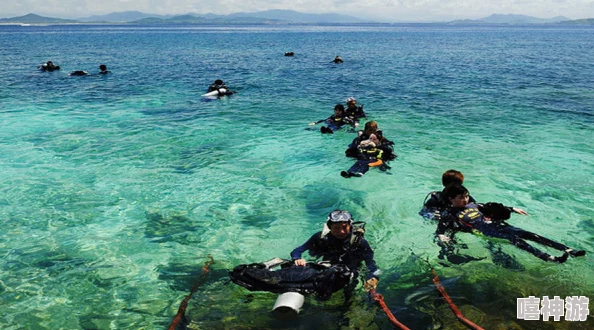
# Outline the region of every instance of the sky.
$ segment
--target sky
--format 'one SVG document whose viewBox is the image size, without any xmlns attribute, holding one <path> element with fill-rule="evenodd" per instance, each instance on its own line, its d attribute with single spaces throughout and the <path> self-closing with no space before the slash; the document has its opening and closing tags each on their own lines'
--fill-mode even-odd
<svg viewBox="0 0 594 330">
<path fill-rule="evenodd" d="M 457 19 L 478 19 L 494 14 L 518 14 L 544 18 L 551 18 L 557 16 L 564 16 L 570 19 L 594 18 L 594 0 L 0 0 L 0 18 L 13 17 L 33 13 L 45 16 L 61 18 L 77 18 L 123 11 L 137 11 L 153 14 L 185 14 L 189 13 L 202 14 L 212 13 L 222 15 L 239 12 L 253 12 L 274 9 L 283 9 L 314 14 L 335 13 L 353 16 L 365 19 L 373 19 L 388 22 L 420 22 L 447 21 Z"/>
</svg>

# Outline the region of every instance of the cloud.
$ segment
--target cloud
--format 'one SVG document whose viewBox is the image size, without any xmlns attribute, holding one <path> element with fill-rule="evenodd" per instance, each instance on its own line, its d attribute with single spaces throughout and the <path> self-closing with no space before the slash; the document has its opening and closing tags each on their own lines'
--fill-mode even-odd
<svg viewBox="0 0 594 330">
<path fill-rule="evenodd" d="M 494 13 L 507 14 L 521 14 L 545 18 L 562 15 L 571 18 L 594 18 L 594 1 L 590 0 L 423 0 L 219 0 L 215 1 L 209 0 L 76 0 L 0 0 L 1 16 L 8 17 L 27 14 L 31 12 L 47 16 L 66 18 L 73 18 L 124 11 L 140 11 L 145 13 L 164 14 L 208 13 L 227 14 L 238 12 L 252 12 L 273 9 L 285 9 L 308 13 L 340 13 L 365 18 L 379 18 L 395 21 L 426 21 L 447 20 L 463 18 L 481 18 Z"/>
</svg>

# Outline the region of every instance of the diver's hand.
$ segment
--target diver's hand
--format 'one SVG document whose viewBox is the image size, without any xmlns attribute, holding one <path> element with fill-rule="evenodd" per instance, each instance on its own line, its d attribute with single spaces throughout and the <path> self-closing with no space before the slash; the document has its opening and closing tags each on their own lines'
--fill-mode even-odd
<svg viewBox="0 0 594 330">
<path fill-rule="evenodd" d="M 311 126 L 315 126 L 317 124 L 315 122 L 311 122 L 307 125 Z"/>
<path fill-rule="evenodd" d="M 302 258 L 303 259 L 298 259 L 294 260 L 294 264 L 297 266 L 305 266 L 306 264 L 306 260 Z"/>
<path fill-rule="evenodd" d="M 364 289 L 368 292 L 372 290 L 375 290 L 379 281 L 377 278 L 373 277 L 365 282 L 364 285 Z"/>
<path fill-rule="evenodd" d="M 512 207 L 511 210 L 512 212 L 524 215 L 528 215 L 528 214 L 525 210 L 518 208 L 516 208 Z"/>
<path fill-rule="evenodd" d="M 441 215 L 439 210 L 435 211 L 432 215 L 432 219 L 435 220 L 439 220 L 441 219 Z"/>
<path fill-rule="evenodd" d="M 439 240 L 444 243 L 447 243 L 451 241 L 450 237 L 447 236 L 442 234 L 439 234 L 438 237 Z"/>
</svg>

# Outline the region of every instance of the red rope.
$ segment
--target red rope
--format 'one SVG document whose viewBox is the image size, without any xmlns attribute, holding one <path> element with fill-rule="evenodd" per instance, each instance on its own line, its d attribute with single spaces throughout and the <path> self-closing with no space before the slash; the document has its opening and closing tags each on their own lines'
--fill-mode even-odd
<svg viewBox="0 0 594 330">
<path fill-rule="evenodd" d="M 438 290 L 445 299 L 453 312 L 460 321 L 470 328 L 476 330 L 484 330 L 483 328 L 464 317 L 458 308 L 453 302 L 445 290 L 445 289 L 440 283 L 439 278 L 432 267 L 431 272 L 433 275 L 433 282 Z"/>
<path fill-rule="evenodd" d="M 199 286 L 203 283 L 206 278 L 208 274 L 210 265 L 214 264 L 214 260 L 211 255 L 208 255 L 209 260 L 205 262 L 202 268 L 202 274 L 200 279 L 196 283 L 191 290 L 190 294 L 185 297 L 181 303 L 177 313 L 173 319 L 168 329 L 169 330 L 175 330 L 185 313 L 188 303 L 192 296 L 197 290 Z"/>
<path fill-rule="evenodd" d="M 378 304 L 383 311 L 384 311 L 388 318 L 395 327 L 395 328 L 403 330 L 410 330 L 409 328 L 397 320 L 391 312 L 386 304 L 385 304 L 383 295 L 376 293 L 374 289 L 369 292 L 372 297 Z"/>
</svg>

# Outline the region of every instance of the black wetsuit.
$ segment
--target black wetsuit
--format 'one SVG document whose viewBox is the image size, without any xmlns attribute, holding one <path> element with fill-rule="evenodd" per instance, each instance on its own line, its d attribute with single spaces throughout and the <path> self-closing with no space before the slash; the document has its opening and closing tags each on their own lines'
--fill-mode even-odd
<svg viewBox="0 0 594 330">
<path fill-rule="evenodd" d="M 73 71 L 68 75 L 73 76 L 84 76 L 88 75 L 88 72 L 81 70 L 76 70 L 78 71 Z"/>
<path fill-rule="evenodd" d="M 46 63 L 38 67 L 42 71 L 52 72 L 53 71 L 60 70 L 60 66 L 56 66 L 56 65 L 49 63 L 51 64 L 48 64 Z"/>
<path fill-rule="evenodd" d="M 482 211 L 484 206 L 480 204 L 469 203 L 464 208 L 451 208 L 443 212 L 438 227 L 436 234 L 445 234 L 448 230 L 454 233 L 458 231 L 469 232 L 477 231 L 486 236 L 506 239 L 519 248 L 529 252 L 539 258 L 546 261 L 551 261 L 552 256 L 528 244 L 525 240 L 529 240 L 564 252 L 570 248 L 565 245 L 528 231 L 510 225 L 502 221 L 491 221 L 484 218 Z"/>
<path fill-rule="evenodd" d="M 212 84 L 208 87 L 208 91 L 207 92 L 217 91 L 222 88 L 227 89 L 226 85 L 224 84 Z"/>
<path fill-rule="evenodd" d="M 316 124 L 324 122 L 326 123 L 328 129 L 329 129 L 333 132 L 337 131 L 345 125 L 352 125 L 353 121 L 349 118 L 344 116 L 338 116 L 334 114 L 329 117 L 325 119 L 319 120 L 316 123 Z"/>
<path fill-rule="evenodd" d="M 355 107 L 348 107 L 345 109 L 346 115 L 353 118 L 357 120 L 361 118 L 366 118 L 366 115 L 364 111 L 363 110 L 363 106 L 359 106 Z"/>
<path fill-rule="evenodd" d="M 448 209 L 450 206 L 448 201 L 442 197 L 443 191 L 433 191 L 426 196 L 423 207 L 419 214 L 424 218 L 432 220 L 434 219 L 434 215 L 436 211 L 440 212 L 440 213 Z M 476 203 L 476 200 L 471 196 L 469 196 L 469 203 Z"/>
<path fill-rule="evenodd" d="M 361 176 L 365 174 L 371 167 L 379 167 L 384 170 L 388 168 L 385 164 L 383 160 L 383 150 L 379 147 L 371 146 L 359 147 L 357 154 L 357 161 L 346 173 L 346 175 L 343 173 L 340 174 L 346 177 L 355 176 Z"/>
<path fill-rule="evenodd" d="M 322 238 L 322 232 L 318 232 L 310 237 L 304 244 L 294 249 L 291 253 L 291 258 L 294 260 L 302 258 L 302 253 L 308 251 L 311 256 L 317 258 L 322 257 L 322 261 L 327 261 L 333 264 L 344 264 L 354 273 L 356 278 L 358 274 L 358 269 L 361 265 L 364 260 L 369 273 L 367 279 L 374 277 L 378 278 L 378 268 L 374 259 L 374 253 L 369 244 L 363 237 L 360 237 L 357 243 L 351 243 L 352 232 L 344 239 L 340 239 L 336 238 L 329 233 Z"/>
<path fill-rule="evenodd" d="M 361 131 L 360 135 L 353 139 L 353 140 L 348 146 L 345 152 L 346 157 L 358 158 L 359 150 L 359 146 L 362 141 L 370 139 L 368 138 L 370 137 Z M 386 161 L 394 160 L 397 156 L 394 152 L 394 142 L 384 138 L 378 147 L 380 149 L 383 151 L 383 160 Z"/>
<path fill-rule="evenodd" d="M 228 96 L 234 94 L 235 92 L 230 90 L 224 83 L 222 84 L 218 84 L 212 83 L 208 88 L 207 93 L 209 93 L 213 91 L 217 91 L 218 93 L 217 97 L 218 96 Z"/>
</svg>

